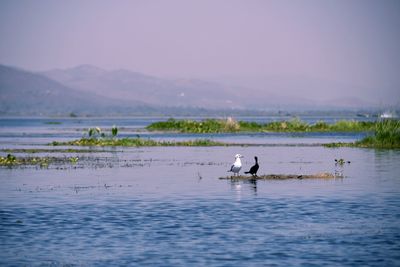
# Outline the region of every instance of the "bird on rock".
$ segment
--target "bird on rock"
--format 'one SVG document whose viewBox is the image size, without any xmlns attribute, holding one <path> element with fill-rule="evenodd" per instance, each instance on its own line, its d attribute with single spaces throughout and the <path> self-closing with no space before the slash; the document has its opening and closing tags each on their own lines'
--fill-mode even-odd
<svg viewBox="0 0 400 267">
<path fill-rule="evenodd" d="M 257 172 L 259 168 L 258 161 L 258 157 L 256 156 L 254 157 L 255 161 L 255 165 L 252 166 L 249 171 L 245 172 L 245 174 L 250 174 L 255 177 L 257 177 Z"/>
<path fill-rule="evenodd" d="M 242 167 L 241 158 L 242 158 L 244 157 L 240 154 L 236 154 L 235 157 L 235 161 L 232 165 L 229 171 L 228 169 L 228 172 L 233 172 L 234 175 L 239 175 L 239 171 L 240 171 Z"/>
</svg>

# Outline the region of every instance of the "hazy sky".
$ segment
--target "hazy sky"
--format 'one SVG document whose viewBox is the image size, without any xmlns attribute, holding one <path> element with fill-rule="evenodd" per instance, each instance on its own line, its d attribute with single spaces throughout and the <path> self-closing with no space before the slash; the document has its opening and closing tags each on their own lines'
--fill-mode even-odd
<svg viewBox="0 0 400 267">
<path fill-rule="evenodd" d="M 70 67 L 82 64 L 90 64 L 109 69 L 123 68 L 154 75 L 168 77 L 196 77 L 231 78 L 262 81 L 272 77 L 286 78 L 291 77 L 331 81 L 361 88 L 353 94 L 364 94 L 364 99 L 400 103 L 400 1 L 379 0 L 291 1 L 243 0 L 155 1 L 151 0 L 113 1 L 92 0 L 43 1 L 0 0 L 0 64 L 12 65 L 31 70 L 41 70 Z M 339 95 L 346 92 L 338 91 Z"/>
</svg>

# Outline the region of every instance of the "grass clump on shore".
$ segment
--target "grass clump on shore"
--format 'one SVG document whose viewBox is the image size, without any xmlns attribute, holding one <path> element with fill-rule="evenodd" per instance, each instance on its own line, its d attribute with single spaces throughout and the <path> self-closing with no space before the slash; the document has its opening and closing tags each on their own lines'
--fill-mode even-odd
<svg viewBox="0 0 400 267">
<path fill-rule="evenodd" d="M 385 120 L 376 124 L 375 129 L 374 135 L 366 137 L 360 141 L 356 142 L 356 145 L 360 147 L 364 147 L 387 148 L 400 148 L 400 120 Z"/>
<path fill-rule="evenodd" d="M 237 121 L 229 117 L 226 119 L 207 119 L 202 121 L 170 119 L 166 121 L 153 123 L 147 126 L 147 130 L 154 131 L 174 131 L 184 133 L 212 133 L 235 132 L 349 132 L 370 131 L 374 130 L 375 122 L 370 122 L 347 120 L 338 121 L 332 124 L 329 124 L 323 121 L 319 121 L 314 124 L 309 124 L 297 118 L 287 121 L 278 121 L 262 124 L 254 122 Z"/>
<path fill-rule="evenodd" d="M 400 120 L 384 120 L 377 122 L 374 126 L 374 134 L 366 137 L 359 141 L 352 143 L 334 143 L 326 144 L 325 147 L 335 148 L 338 147 L 354 147 L 377 148 L 390 148 L 388 149 L 396 148 L 400 148 Z"/>
</svg>

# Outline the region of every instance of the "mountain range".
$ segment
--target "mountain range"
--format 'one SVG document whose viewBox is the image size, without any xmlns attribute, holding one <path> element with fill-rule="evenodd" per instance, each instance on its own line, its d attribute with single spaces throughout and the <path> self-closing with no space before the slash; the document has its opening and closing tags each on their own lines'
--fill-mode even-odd
<svg viewBox="0 0 400 267">
<path fill-rule="evenodd" d="M 126 111 L 135 112 L 146 112 L 153 111 L 151 107 L 138 101 L 124 101 L 106 98 L 94 93 L 87 92 L 69 87 L 51 79 L 43 75 L 11 67 L 0 65 L 0 115 L 64 115 L 73 113 L 82 114 L 95 114 L 109 112 L 118 113 Z"/>
<path fill-rule="evenodd" d="M 83 65 L 67 69 L 56 69 L 43 72 L 33 72 L 3 65 L 0 65 L 0 115 L 65 115 L 69 114 L 102 115 L 164 115 L 171 114 L 190 115 L 207 114 L 207 110 L 217 110 L 225 113 L 234 112 L 245 113 L 250 110 L 254 110 L 251 114 L 260 113 L 267 110 L 290 109 L 301 109 L 315 107 L 316 103 L 305 98 L 293 97 L 282 97 L 264 90 L 228 85 L 222 83 L 196 79 L 166 79 L 121 69 L 108 71 L 91 65 Z M 350 106 L 355 103 L 361 107 L 364 103 L 357 99 L 345 99 L 340 102 Z"/>
</svg>

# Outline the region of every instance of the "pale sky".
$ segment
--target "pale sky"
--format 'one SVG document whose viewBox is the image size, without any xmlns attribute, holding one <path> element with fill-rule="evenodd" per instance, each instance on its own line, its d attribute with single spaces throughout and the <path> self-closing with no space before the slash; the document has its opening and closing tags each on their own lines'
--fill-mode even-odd
<svg viewBox="0 0 400 267">
<path fill-rule="evenodd" d="M 293 1 L 243 0 L 201 0 L 197 1 L 179 0 L 156 1 L 152 0 L 112 1 L 58 0 L 0 0 L 0 64 L 10 65 L 36 71 L 71 67 L 82 64 L 89 64 L 108 69 L 125 69 L 163 77 L 208 78 L 231 78 L 247 81 L 265 80 L 271 77 L 289 77 L 313 79 L 338 83 L 361 88 L 353 94 L 369 101 L 375 100 L 396 104 L 400 103 L 400 0 L 327 0 Z M 322 96 L 325 92 L 311 91 L 304 87 L 304 92 Z M 339 96 L 349 92 L 337 91 Z M 290 90 L 284 93 L 291 94 Z"/>
</svg>

